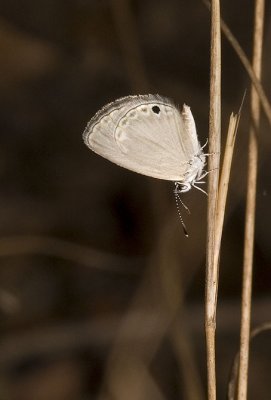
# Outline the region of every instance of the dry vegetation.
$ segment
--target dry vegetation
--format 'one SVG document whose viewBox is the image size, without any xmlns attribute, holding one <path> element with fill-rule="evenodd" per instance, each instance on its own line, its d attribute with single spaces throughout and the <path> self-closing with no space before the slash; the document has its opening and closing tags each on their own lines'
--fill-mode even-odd
<svg viewBox="0 0 271 400">
<path fill-rule="evenodd" d="M 2 129 L 1 141 L 0 306 L 2 330 L 0 344 L 0 398 L 6 400 L 111 400 L 222 399 L 228 394 L 229 400 L 270 399 L 270 348 L 271 272 L 270 229 L 271 225 L 270 90 L 270 5 L 261 0 L 222 2 L 213 0 L 209 9 L 201 2 L 138 0 L 73 0 L 69 2 L 24 0 L 15 3 L 5 0 L 1 3 L 0 46 L 1 70 L 0 93 Z M 204 143 L 209 128 L 209 204 L 201 193 L 193 190 L 184 196 L 192 215 L 185 218 L 190 235 L 185 239 L 178 219 L 170 183 L 139 176 L 113 165 L 89 152 L 83 144 L 81 135 L 87 121 L 100 106 L 124 94 L 158 92 L 190 105 L 196 120 L 200 141 Z M 206 282 L 206 304 L 204 313 L 204 282 Z M 240 110 L 245 89 L 247 94 Z"/>
</svg>

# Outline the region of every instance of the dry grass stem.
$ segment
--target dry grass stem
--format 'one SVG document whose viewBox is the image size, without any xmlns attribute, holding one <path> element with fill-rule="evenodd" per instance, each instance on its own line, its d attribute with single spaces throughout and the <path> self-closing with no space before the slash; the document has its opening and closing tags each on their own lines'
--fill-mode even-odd
<svg viewBox="0 0 271 400">
<path fill-rule="evenodd" d="M 228 26 L 222 18 L 221 21 L 221 29 L 227 39 L 238 56 L 251 80 L 257 92 L 264 112 L 271 127 L 271 105 L 266 95 L 262 85 L 255 72 L 248 58 L 236 38 L 233 34 Z M 207 0 L 203 0 L 203 3 L 210 9 L 210 2 Z"/>
<path fill-rule="evenodd" d="M 269 101 L 266 95 L 262 85 L 252 66 L 240 45 L 236 39 L 233 35 L 228 27 L 222 19 L 221 24 L 221 28 L 223 32 L 237 54 L 244 67 L 248 74 L 257 93 L 261 104 L 270 125 L 271 127 L 271 106 Z"/>
<path fill-rule="evenodd" d="M 210 105 L 209 128 L 209 170 L 212 171 L 209 176 L 208 189 L 209 193 L 208 204 L 207 250 L 206 271 L 206 284 L 205 323 L 207 358 L 208 400 L 216 400 L 216 383 L 215 360 L 215 340 L 216 318 L 217 288 L 218 290 L 218 269 L 214 266 L 215 243 L 216 223 L 215 219 L 218 193 L 219 167 L 221 140 L 221 46 L 220 23 L 220 4 L 219 0 L 213 0 L 211 4 L 211 54 L 210 77 Z"/>
<path fill-rule="evenodd" d="M 238 352 L 235 356 L 230 375 L 230 378 L 228 386 L 228 400 L 235 400 L 236 398 L 236 393 L 238 377 L 239 362 L 240 358 L 240 353 Z M 250 342 L 257 336 L 262 333 L 266 331 L 271 331 L 271 322 L 266 322 L 264 323 L 259 325 L 251 331 L 250 340 Z"/>
<path fill-rule="evenodd" d="M 216 217 L 216 244 L 214 256 L 214 263 L 219 269 L 219 258 L 223 225 L 224 221 L 226 201 L 227 197 L 229 181 L 231 169 L 232 160 L 234 148 L 236 135 L 239 123 L 240 117 L 240 110 L 238 114 L 231 114 L 229 124 L 227 138 L 224 155 L 219 184 L 218 200 L 217 204 Z"/>
<path fill-rule="evenodd" d="M 242 299 L 240 349 L 239 378 L 238 385 L 238 400 L 245 400 L 247 397 L 248 369 L 249 359 L 250 322 L 251 310 L 252 277 L 253 269 L 254 232 L 255 226 L 256 191 L 258 151 L 257 136 L 260 120 L 260 103 L 258 94 L 252 85 L 251 94 L 251 114 L 252 120 L 249 138 L 248 161 L 247 205 L 246 207 L 245 230 L 244 256 L 243 265 L 243 278 Z M 264 0 L 256 0 L 255 5 L 254 37 L 253 44 L 253 64 L 254 72 L 259 80 L 261 77 L 261 70 L 262 48 L 264 20 L 264 12 L 265 4 Z"/>
</svg>

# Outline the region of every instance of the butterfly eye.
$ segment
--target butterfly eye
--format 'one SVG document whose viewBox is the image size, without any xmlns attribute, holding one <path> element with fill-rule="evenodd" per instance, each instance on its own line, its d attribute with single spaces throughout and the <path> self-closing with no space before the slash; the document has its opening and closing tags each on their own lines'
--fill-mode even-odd
<svg viewBox="0 0 271 400">
<path fill-rule="evenodd" d="M 161 113 L 160 112 L 160 108 L 157 106 L 153 106 L 152 109 L 153 112 L 157 114 Z"/>
</svg>

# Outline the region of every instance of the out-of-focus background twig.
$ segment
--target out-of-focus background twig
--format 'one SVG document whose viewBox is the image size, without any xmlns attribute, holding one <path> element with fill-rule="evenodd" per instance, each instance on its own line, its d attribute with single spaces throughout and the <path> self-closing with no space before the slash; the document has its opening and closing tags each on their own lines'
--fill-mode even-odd
<svg viewBox="0 0 271 400">
<path fill-rule="evenodd" d="M 179 105 L 186 103 L 192 107 L 201 144 L 205 142 L 208 133 L 210 13 L 200 1 L 114 0 L 45 0 L 23 0 L 19 2 L 2 0 L 0 8 L 0 119 L 1 123 L 0 170 L 0 303 L 1 325 L 0 348 L 0 399 L 15 400 L 35 400 L 136 399 L 202 399 L 206 391 L 206 375 L 204 329 L 204 282 L 206 215 L 206 198 L 198 191 L 188 192 L 183 199 L 192 212 L 190 216 L 184 215 L 190 238 L 185 238 L 178 220 L 171 183 L 140 176 L 116 166 L 90 152 L 82 142 L 82 132 L 88 120 L 102 105 L 121 96 L 147 91 L 172 97 Z M 219 302 L 217 316 L 217 382 L 218 398 L 225 397 L 231 362 L 238 347 L 245 188 L 249 118 L 249 107 L 245 102 L 236 142 L 222 244 Z M 270 234 L 271 165 L 270 152 L 271 138 L 269 124 L 263 119 L 259 149 L 259 172 L 255 237 L 254 301 L 251 320 L 253 327 L 271 318 L 271 257 Z M 230 112 L 238 110 L 245 89 L 250 86 L 250 80 L 228 41 L 222 37 L 222 145 L 224 149 Z M 270 337 L 266 332 L 252 345 L 248 391 L 252 398 L 270 399 Z M 232 1 L 222 3 L 222 16 L 249 57 L 252 51 L 253 2 Z M 264 48 L 262 85 L 270 99 L 271 86 L 269 70 L 271 53 Z M 267 50 L 271 39 L 270 4 L 267 4 L 264 42 Z"/>
</svg>

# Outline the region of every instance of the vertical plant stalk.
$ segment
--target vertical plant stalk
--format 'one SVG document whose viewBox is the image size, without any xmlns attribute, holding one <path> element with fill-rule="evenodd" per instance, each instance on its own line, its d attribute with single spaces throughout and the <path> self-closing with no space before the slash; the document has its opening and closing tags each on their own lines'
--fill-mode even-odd
<svg viewBox="0 0 271 400">
<path fill-rule="evenodd" d="M 210 104 L 209 127 L 209 171 L 211 171 L 208 182 L 208 189 L 209 193 L 208 202 L 207 241 L 206 275 L 205 292 L 205 323 L 207 362 L 208 400 L 216 400 L 216 383 L 215 360 L 215 340 L 216 318 L 217 288 L 218 290 L 218 269 L 214 264 L 214 258 L 216 242 L 216 223 L 215 219 L 216 213 L 218 190 L 221 131 L 221 45 L 220 22 L 220 4 L 219 0 L 212 0 L 211 7 L 211 52 L 210 75 Z"/>
<path fill-rule="evenodd" d="M 221 21 L 221 31 L 222 31 L 239 58 L 257 91 L 263 110 L 270 125 L 271 125 L 271 106 L 263 87 L 261 83 L 257 77 L 253 68 L 249 60 L 241 46 L 236 38 L 233 34 L 228 26 L 222 18 Z M 208 9 L 210 9 L 210 4 L 209 0 L 202 0 Z"/>
<path fill-rule="evenodd" d="M 214 254 L 214 262 L 215 268 L 219 268 L 219 259 L 223 226 L 224 222 L 225 210 L 230 176 L 231 168 L 236 136 L 240 118 L 242 105 L 238 114 L 231 114 L 230 118 L 224 155 L 220 178 L 219 183 L 219 188 L 217 205 L 216 214 L 216 244 Z"/>
<path fill-rule="evenodd" d="M 263 87 L 255 72 L 256 72 L 252 65 L 250 63 L 244 51 L 237 40 L 232 33 L 229 28 L 223 20 L 221 20 L 221 29 L 227 39 L 235 51 L 244 67 L 252 82 L 259 97 L 259 100 L 262 106 L 262 108 L 270 125 L 271 125 L 271 106 Z"/>
<path fill-rule="evenodd" d="M 252 120 L 249 137 L 248 162 L 247 204 L 246 209 L 243 271 L 242 305 L 241 316 L 240 349 L 239 377 L 238 384 L 238 400 L 245 400 L 247 397 L 248 369 L 249 359 L 250 323 L 252 285 L 254 242 L 255 218 L 256 196 L 257 170 L 258 152 L 257 135 L 259 127 L 260 117 L 260 104 L 259 97 L 253 85 L 251 91 L 251 116 Z M 265 0 L 256 0 L 255 5 L 254 33 L 253 46 L 253 69 L 259 81 L 261 76 L 261 65 L 264 19 L 264 14 Z"/>
</svg>

